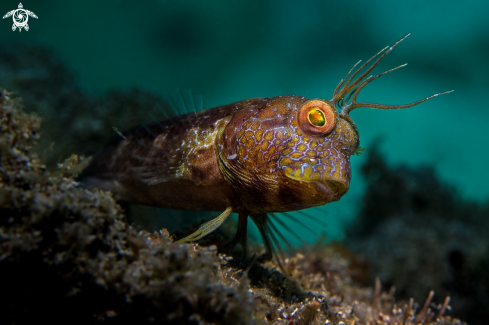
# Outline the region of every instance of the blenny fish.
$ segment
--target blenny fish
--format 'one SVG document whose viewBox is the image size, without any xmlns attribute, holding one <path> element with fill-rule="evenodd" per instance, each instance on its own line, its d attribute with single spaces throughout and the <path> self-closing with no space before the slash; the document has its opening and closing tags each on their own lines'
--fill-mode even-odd
<svg viewBox="0 0 489 325">
<path fill-rule="evenodd" d="M 392 46 L 388 46 L 357 68 L 359 61 L 339 83 L 330 100 L 313 99 L 292 95 L 247 99 L 238 102 L 172 118 L 126 131 L 110 141 L 92 160 L 81 176 L 81 184 L 86 187 L 95 187 L 113 192 L 117 199 L 134 203 L 177 209 L 194 210 L 225 211 L 217 217 L 201 225 L 198 230 L 177 242 L 195 241 L 219 228 L 233 211 L 239 214 L 237 231 L 230 245 L 240 244 L 246 252 L 248 216 L 252 219 L 260 231 L 266 250 L 263 259 L 270 260 L 280 245 L 277 236 L 284 239 L 271 221 L 271 214 L 306 209 L 337 201 L 348 191 L 351 177 L 350 156 L 359 153 L 359 132 L 349 113 L 357 108 L 397 109 L 411 107 L 444 93 L 436 94 L 410 104 L 400 105 L 387 105 L 357 101 L 358 96 L 364 87 L 374 80 L 405 65 L 403 65 L 374 76 L 368 75 L 391 50 L 409 35 L 408 34 Z"/>
</svg>

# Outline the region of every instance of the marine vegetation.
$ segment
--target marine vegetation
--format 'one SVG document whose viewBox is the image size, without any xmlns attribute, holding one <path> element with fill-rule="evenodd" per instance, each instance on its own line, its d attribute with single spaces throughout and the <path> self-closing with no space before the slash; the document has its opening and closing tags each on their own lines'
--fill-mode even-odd
<svg viewBox="0 0 489 325">
<path fill-rule="evenodd" d="M 230 246 L 240 244 L 246 253 L 248 216 L 252 219 L 258 228 L 266 248 L 262 260 L 271 260 L 275 247 L 280 250 L 279 238 L 284 238 L 273 226 L 271 213 L 295 211 L 318 206 L 337 201 L 348 191 L 351 177 L 350 156 L 360 152 L 358 130 L 349 113 L 356 108 L 367 107 L 382 109 L 395 109 L 412 107 L 432 98 L 439 94 L 405 105 L 387 105 L 357 101 L 358 96 L 364 87 L 374 80 L 401 67 L 392 69 L 374 76 L 368 76 L 379 63 L 404 37 L 392 46 L 384 48 L 356 70 L 357 63 L 337 86 L 330 100 L 310 99 L 298 96 L 283 96 L 249 99 L 203 111 L 172 118 L 126 131 L 113 139 L 95 156 L 81 177 L 81 184 L 88 188 L 98 188 L 113 192 L 118 200 L 176 209 L 193 210 L 224 211 L 218 217 L 202 224 L 197 231 L 178 241 L 183 242 L 196 241 L 220 227 L 233 211 L 239 214 L 238 229 Z"/>
<path fill-rule="evenodd" d="M 478 325 L 487 324 L 489 312 L 486 307 L 489 303 L 489 240 L 487 233 L 489 226 L 489 205 L 470 201 L 463 199 L 456 188 L 439 179 L 433 166 L 390 166 L 382 155 L 379 146 L 372 146 L 368 151 L 366 163 L 362 166 L 362 173 L 368 184 L 355 222 L 348 236 L 348 245 L 368 262 L 370 270 L 366 283 L 370 282 L 377 277 L 385 284 L 395 285 L 398 297 L 421 299 L 432 289 L 440 296 L 449 295 L 454 305 L 452 312 L 465 320 L 470 324 Z"/>
<path fill-rule="evenodd" d="M 91 323 L 222 324 L 400 324 L 406 325 L 423 324 L 461 325 L 462 321 L 445 315 L 450 309 L 448 298 L 434 305 L 431 293 L 424 304 L 419 305 L 413 301 L 395 302 L 393 289 L 384 293 L 378 280 L 374 288 L 361 288 L 352 281 L 356 270 L 346 257 L 345 249 L 319 244 L 313 249 L 285 257 L 283 266 L 289 276 L 283 276 L 272 262 L 251 265 L 245 270 L 232 267 L 232 257 L 217 253 L 215 246 L 202 247 L 197 244 L 176 243 L 165 229 L 155 233 L 139 232 L 130 226 L 111 193 L 96 189 L 82 189 L 73 178 L 82 168 L 84 161 L 74 156 L 62 163 L 56 172 L 48 172 L 32 148 L 39 138 L 41 119 L 36 115 L 23 112 L 21 98 L 12 99 L 7 91 L 0 89 L 0 283 L 2 302 L 1 323 L 10 324 L 55 323 Z"/>
</svg>

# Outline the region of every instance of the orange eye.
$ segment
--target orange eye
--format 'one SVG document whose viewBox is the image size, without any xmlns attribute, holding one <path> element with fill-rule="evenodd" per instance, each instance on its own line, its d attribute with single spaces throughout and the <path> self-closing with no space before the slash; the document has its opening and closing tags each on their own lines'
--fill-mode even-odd
<svg viewBox="0 0 489 325">
<path fill-rule="evenodd" d="M 308 134 L 318 136 L 322 136 L 332 131 L 336 123 L 336 109 L 327 102 L 322 100 L 312 100 L 305 103 L 301 109 L 299 115 L 299 124 L 302 130 Z"/>
<path fill-rule="evenodd" d="M 310 110 L 308 114 L 308 119 L 310 123 L 316 126 L 322 126 L 326 124 L 326 120 L 323 112 L 318 108 L 314 108 Z"/>
</svg>

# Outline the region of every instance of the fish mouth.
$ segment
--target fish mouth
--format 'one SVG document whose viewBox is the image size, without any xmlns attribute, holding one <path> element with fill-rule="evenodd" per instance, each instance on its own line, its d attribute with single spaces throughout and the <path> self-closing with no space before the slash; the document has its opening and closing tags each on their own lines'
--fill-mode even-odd
<svg viewBox="0 0 489 325">
<path fill-rule="evenodd" d="M 348 187 L 343 183 L 338 181 L 331 180 L 327 180 L 325 181 L 316 183 L 320 189 L 324 192 L 332 194 L 335 198 L 339 200 L 340 197 L 342 196 L 348 191 Z"/>
<path fill-rule="evenodd" d="M 346 193 L 348 189 L 346 185 L 341 182 L 332 180 L 327 180 L 326 182 L 325 180 L 325 185 L 329 188 L 332 193 L 337 196 L 341 196 L 345 194 Z"/>
<path fill-rule="evenodd" d="M 335 200 L 339 200 L 339 198 L 345 194 L 349 190 L 348 182 L 344 182 L 340 180 L 332 179 L 325 179 L 321 177 L 313 177 L 307 178 L 299 177 L 302 175 L 295 175 L 298 173 L 290 172 L 284 172 L 285 176 L 290 179 L 297 181 L 315 184 L 318 191 L 323 193 L 328 196 L 334 197 Z"/>
</svg>

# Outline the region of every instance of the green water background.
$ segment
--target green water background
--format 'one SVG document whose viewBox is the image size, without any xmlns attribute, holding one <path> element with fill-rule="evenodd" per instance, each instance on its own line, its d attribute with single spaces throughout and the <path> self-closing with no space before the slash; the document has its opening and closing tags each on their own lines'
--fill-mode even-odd
<svg viewBox="0 0 489 325">
<path fill-rule="evenodd" d="M 109 89 L 137 86 L 162 94 L 178 89 L 202 95 L 207 108 L 248 98 L 293 94 L 313 98 L 330 98 L 336 85 L 354 63 L 361 59 L 366 60 L 385 46 L 390 45 L 409 32 L 413 34 L 395 49 L 375 71 L 381 72 L 407 62 L 408 66 L 373 82 L 361 93 L 360 100 L 388 104 L 409 103 L 438 92 L 454 89 L 454 93 L 436 98 L 419 106 L 404 110 L 384 111 L 361 108 L 351 114 L 360 131 L 362 147 L 369 148 L 376 141 L 383 139 L 382 149 L 391 164 L 405 163 L 410 165 L 429 164 L 434 166 L 441 178 L 454 185 L 462 197 L 483 202 L 489 197 L 488 138 L 489 36 L 488 1 L 308 1 L 192 1 L 188 0 L 172 1 L 33 1 L 22 2 L 25 9 L 33 11 L 39 18 L 29 18 L 30 31 L 11 32 L 12 18 L 0 20 L 0 39 L 5 44 L 18 41 L 48 45 L 75 71 L 81 83 L 93 92 L 101 94 Z M 339 202 L 328 205 L 326 215 L 316 213 L 329 224 L 327 228 L 314 227 L 320 232 L 328 233 L 328 239 L 345 239 L 343 229 L 353 222 L 364 188 L 358 169 L 366 158 L 353 156 L 352 160 L 353 176 L 349 193 Z M 2 0 L 0 6 L 1 15 L 18 7 L 18 1 Z M 307 230 L 298 232 L 309 241 L 315 240 Z"/>
</svg>

